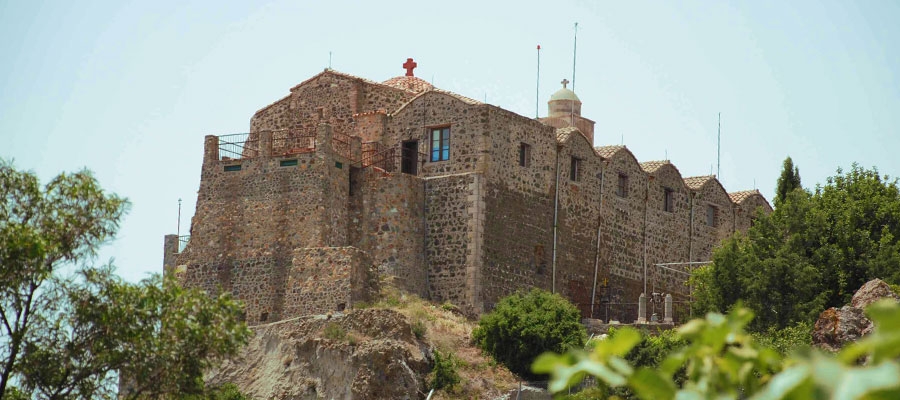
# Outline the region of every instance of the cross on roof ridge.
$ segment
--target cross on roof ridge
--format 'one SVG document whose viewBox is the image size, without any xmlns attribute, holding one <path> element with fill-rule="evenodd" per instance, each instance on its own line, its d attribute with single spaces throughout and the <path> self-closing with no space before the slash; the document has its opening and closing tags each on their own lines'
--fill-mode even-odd
<svg viewBox="0 0 900 400">
<path fill-rule="evenodd" d="M 417 67 L 417 63 L 413 62 L 413 58 L 407 58 L 407 61 L 401 66 L 406 69 L 406 73 L 405 76 L 414 76 L 413 70 Z"/>
<path fill-rule="evenodd" d="M 561 82 L 563 86 L 563 88 L 566 88 L 566 86 L 569 82 L 568 80 L 564 78 Z"/>
</svg>

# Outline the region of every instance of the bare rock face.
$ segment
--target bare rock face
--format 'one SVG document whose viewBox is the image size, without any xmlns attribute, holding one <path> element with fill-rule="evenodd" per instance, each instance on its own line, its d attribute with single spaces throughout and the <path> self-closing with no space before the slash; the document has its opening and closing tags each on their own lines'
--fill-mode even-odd
<svg viewBox="0 0 900 400">
<path fill-rule="evenodd" d="M 849 306 L 845 306 L 839 309 L 833 307 L 826 310 L 821 314 L 816 323 L 813 330 L 812 335 L 813 344 L 829 351 L 836 352 L 848 343 L 857 341 L 865 334 L 871 331 L 872 327 L 872 323 L 864 314 L 861 308 Z"/>
<path fill-rule="evenodd" d="M 879 279 L 874 279 L 864 284 L 854 295 L 850 304 L 839 309 L 832 307 L 821 313 L 815 324 L 812 334 L 813 345 L 835 353 L 849 343 L 855 342 L 872 331 L 873 323 L 864 315 L 864 308 L 870 304 L 882 298 L 891 298 L 896 299 L 900 298 L 886 283 Z"/>
<path fill-rule="evenodd" d="M 892 298 L 896 300 L 900 299 L 896 293 L 883 281 L 879 279 L 873 279 L 862 286 L 853 296 L 851 302 L 851 307 L 864 308 L 882 298 Z"/>
<path fill-rule="evenodd" d="M 405 317 L 392 310 L 367 309 L 354 311 L 345 315 L 303 317 L 253 328 L 256 334 L 241 353 L 207 375 L 207 382 L 211 384 L 233 383 L 252 398 L 281 399 L 418 399 L 425 390 L 424 378 L 430 369 L 430 354 L 425 345 L 416 339 Z"/>
</svg>

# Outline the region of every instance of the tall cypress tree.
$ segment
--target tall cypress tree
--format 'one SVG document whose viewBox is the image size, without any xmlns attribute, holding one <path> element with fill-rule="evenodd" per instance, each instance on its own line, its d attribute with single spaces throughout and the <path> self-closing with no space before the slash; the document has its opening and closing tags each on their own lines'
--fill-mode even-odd
<svg viewBox="0 0 900 400">
<path fill-rule="evenodd" d="M 798 168 L 793 163 L 791 158 L 787 157 L 783 163 L 783 168 L 780 176 L 777 181 L 776 196 L 774 200 L 776 205 L 780 204 L 787 196 L 791 192 L 796 189 L 801 188 L 801 180 Z"/>
</svg>

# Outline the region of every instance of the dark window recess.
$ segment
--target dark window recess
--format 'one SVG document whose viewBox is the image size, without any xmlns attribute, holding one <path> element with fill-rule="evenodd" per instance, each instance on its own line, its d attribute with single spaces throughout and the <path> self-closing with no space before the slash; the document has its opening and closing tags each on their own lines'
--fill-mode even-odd
<svg viewBox="0 0 900 400">
<path fill-rule="evenodd" d="M 445 127 L 441 128 L 435 128 L 431 129 L 431 153 L 430 158 L 431 162 L 444 161 L 449 160 L 450 148 L 450 127 Z"/>
<path fill-rule="evenodd" d="M 530 164 L 531 154 L 531 146 L 525 143 L 521 143 L 519 149 L 519 165 L 523 167 L 528 167 Z"/>
<path fill-rule="evenodd" d="M 628 176 L 623 174 L 618 174 L 618 179 L 617 183 L 616 194 L 620 197 L 628 197 Z"/>
<path fill-rule="evenodd" d="M 418 141 L 405 141 L 402 143 L 401 166 L 401 172 L 413 175 L 417 175 L 418 157 Z"/>
<path fill-rule="evenodd" d="M 335 161 L 335 167 L 339 169 L 342 169 L 343 165 L 341 162 Z"/>
<path fill-rule="evenodd" d="M 286 160 L 281 160 L 279 164 L 281 167 L 296 166 L 298 165 L 298 160 L 296 159 L 290 159 Z"/>
<path fill-rule="evenodd" d="M 337 306 L 337 311 L 344 311 L 346 308 L 346 303 L 339 303 Z"/>
<path fill-rule="evenodd" d="M 266 322 L 268 317 L 268 313 L 266 312 L 262 312 L 259 319 L 260 322 Z"/>
<path fill-rule="evenodd" d="M 664 188 L 664 195 L 663 210 L 667 212 L 674 212 L 674 191 L 668 188 Z"/>
<path fill-rule="evenodd" d="M 570 180 L 576 182 L 581 180 L 581 160 L 572 156 L 570 166 Z"/>
<path fill-rule="evenodd" d="M 711 205 L 707 205 L 706 212 L 706 223 L 707 225 L 712 227 L 716 226 L 717 218 L 717 208 Z"/>
<path fill-rule="evenodd" d="M 533 263 L 536 268 L 536 274 L 541 275 L 545 274 L 546 265 L 545 254 L 543 245 L 535 245 L 534 250 L 534 258 Z"/>
<path fill-rule="evenodd" d="M 241 165 L 239 164 L 237 165 L 228 165 L 224 166 L 224 170 L 225 172 L 229 172 L 240 171 L 241 169 Z"/>
</svg>

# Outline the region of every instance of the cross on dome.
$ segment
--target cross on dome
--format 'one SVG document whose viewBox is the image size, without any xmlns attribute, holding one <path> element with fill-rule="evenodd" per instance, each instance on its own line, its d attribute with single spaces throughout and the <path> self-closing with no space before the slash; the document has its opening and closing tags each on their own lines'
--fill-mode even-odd
<svg viewBox="0 0 900 400">
<path fill-rule="evenodd" d="M 414 76 L 413 70 L 417 67 L 417 63 L 413 62 L 413 58 L 408 58 L 406 62 L 401 66 L 406 69 L 406 73 L 405 76 Z"/>
<path fill-rule="evenodd" d="M 569 82 L 568 80 L 564 78 L 561 82 L 563 86 L 563 88 L 566 88 L 566 86 Z"/>
</svg>

